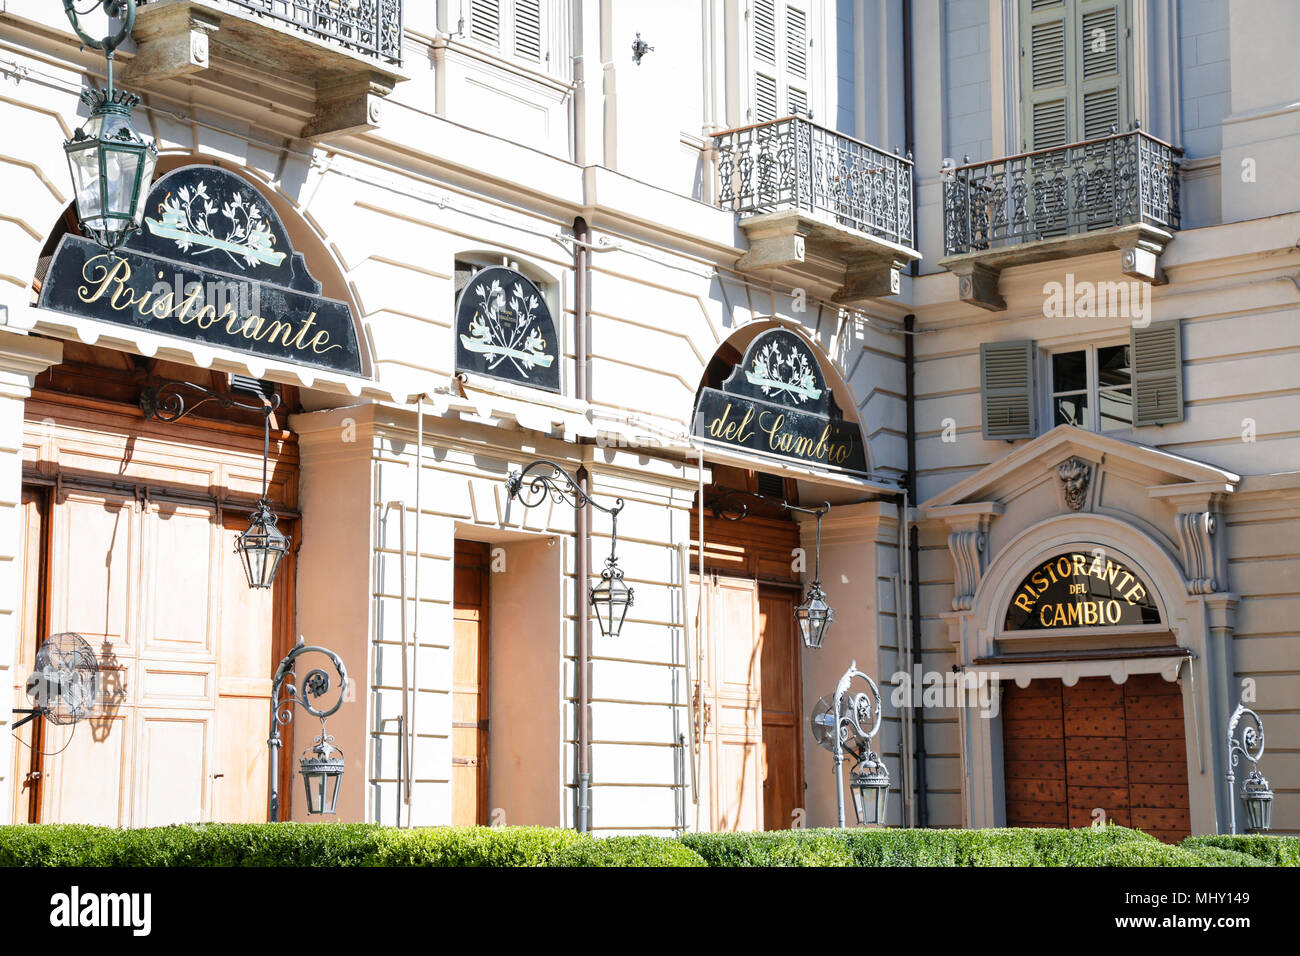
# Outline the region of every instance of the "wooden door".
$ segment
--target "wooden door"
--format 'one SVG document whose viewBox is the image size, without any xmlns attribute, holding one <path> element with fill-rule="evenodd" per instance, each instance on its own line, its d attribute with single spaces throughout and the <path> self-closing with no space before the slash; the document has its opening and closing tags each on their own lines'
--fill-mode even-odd
<svg viewBox="0 0 1300 956">
<path fill-rule="evenodd" d="M 700 702 L 702 763 L 707 765 L 705 784 L 711 796 L 710 829 L 723 831 L 763 829 L 763 809 L 761 768 L 763 739 L 761 713 L 762 649 L 758 616 L 757 585 L 753 580 L 723 576 L 708 576 L 705 598 L 707 625 L 704 634 L 704 664 L 698 696 Z"/>
<path fill-rule="evenodd" d="M 1099 809 L 1109 822 L 1139 828 L 1167 842 L 1175 842 L 1191 832 L 1181 687 L 1156 675 L 1133 675 L 1121 686 L 1104 677 L 1080 679 L 1074 686 L 1064 686 L 1060 680 L 1035 680 L 1026 689 L 1006 682 L 1003 703 L 1004 762 L 1007 826 L 1090 826 Z"/>
<path fill-rule="evenodd" d="M 794 596 L 791 590 L 760 586 L 758 593 L 761 670 L 763 816 L 765 829 L 787 829 L 793 825 L 796 811 L 804 807 L 801 730 L 800 644 L 793 621 Z"/>
<path fill-rule="evenodd" d="M 22 493 L 20 524 L 22 536 L 21 567 L 22 576 L 16 651 L 12 667 L 13 684 L 12 696 L 13 708 L 27 709 L 31 706 L 26 690 L 26 680 L 34 664 L 37 647 L 45 631 L 46 601 L 45 567 L 47 491 L 41 488 L 24 486 Z M 10 779 L 12 783 L 12 824 L 36 822 L 39 806 L 43 722 L 37 718 L 15 731 Z M 16 722 L 22 715 L 15 715 Z"/>
<path fill-rule="evenodd" d="M 489 548 L 486 543 L 456 540 L 455 545 L 453 656 L 452 744 L 452 824 L 458 826 L 488 823 L 488 732 Z"/>
</svg>

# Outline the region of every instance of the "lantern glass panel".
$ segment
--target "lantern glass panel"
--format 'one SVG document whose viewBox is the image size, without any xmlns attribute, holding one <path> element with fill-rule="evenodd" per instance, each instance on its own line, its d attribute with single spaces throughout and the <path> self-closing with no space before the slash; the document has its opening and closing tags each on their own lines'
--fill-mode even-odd
<svg viewBox="0 0 1300 956">
<path fill-rule="evenodd" d="M 259 510 L 252 516 L 249 529 L 242 534 L 236 543 L 236 550 L 240 553 L 250 588 L 263 589 L 272 587 L 282 557 L 288 551 L 289 539 L 275 526 L 275 518 L 269 511 Z"/>
<path fill-rule="evenodd" d="M 834 621 L 834 611 L 826 603 L 820 589 L 814 585 L 803 603 L 796 607 L 795 614 L 805 645 L 811 648 L 821 648 L 829 624 Z"/>
<path fill-rule="evenodd" d="M 850 776 L 850 787 L 859 824 L 865 826 L 884 826 L 886 818 L 886 803 L 888 791 L 888 776 L 882 772 L 870 773 L 854 771 Z"/>
<path fill-rule="evenodd" d="M 603 636 L 619 637 L 628 609 L 633 604 L 633 590 L 622 583 L 621 574 L 610 574 L 608 567 L 602 575 L 602 580 L 590 589 L 590 605 L 596 616 L 599 627 Z"/>
</svg>

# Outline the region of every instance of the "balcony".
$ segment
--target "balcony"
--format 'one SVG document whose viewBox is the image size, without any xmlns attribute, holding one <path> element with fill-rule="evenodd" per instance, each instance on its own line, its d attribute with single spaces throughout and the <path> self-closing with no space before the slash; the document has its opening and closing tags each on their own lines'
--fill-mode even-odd
<svg viewBox="0 0 1300 956">
<path fill-rule="evenodd" d="M 958 276 L 961 299 L 996 312 L 1006 308 L 997 288 L 1000 272 L 1007 267 L 1116 249 L 1120 252 L 1120 269 L 1125 275 L 1157 284 L 1164 282 L 1158 259 L 1179 226 L 1180 150 L 1140 130 L 944 170 L 945 256 L 939 263 Z"/>
<path fill-rule="evenodd" d="M 798 266 L 808 253 L 845 264 L 844 283 L 833 298 L 838 302 L 849 303 L 898 293 L 900 270 L 921 256 L 913 247 L 913 160 L 889 153 L 801 118 L 794 116 L 718 133 L 713 138 L 718 177 L 717 206 L 735 211 L 751 246 L 737 264 L 743 271 Z"/>
<path fill-rule="evenodd" d="M 314 114 L 301 132 L 302 138 L 315 139 L 376 128 L 381 120 L 381 101 L 402 78 L 403 0 L 141 0 L 133 34 L 138 51 L 125 70 L 123 81 L 142 88 L 218 66 L 239 73 L 270 71 L 286 73 L 315 87 Z"/>
</svg>

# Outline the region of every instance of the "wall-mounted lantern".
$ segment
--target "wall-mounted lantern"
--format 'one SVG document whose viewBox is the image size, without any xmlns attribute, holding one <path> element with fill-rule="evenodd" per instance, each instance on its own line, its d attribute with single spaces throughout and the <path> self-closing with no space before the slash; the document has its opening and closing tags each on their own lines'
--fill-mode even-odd
<svg viewBox="0 0 1300 956">
<path fill-rule="evenodd" d="M 810 716 L 810 727 L 817 743 L 833 753 L 837 803 L 837 823 L 840 828 L 845 826 L 842 764 L 846 752 L 855 759 L 850 775 L 850 789 L 858 822 L 861 826 L 884 826 L 886 822 L 886 802 L 889 784 L 889 774 L 882 758 L 873 751 L 871 745 L 881 723 L 881 699 L 877 685 L 871 677 L 857 670 L 855 660 L 840 679 L 833 696 L 821 698 Z M 854 677 L 865 680 L 870 692 L 849 693 Z"/>
<path fill-rule="evenodd" d="M 117 32 L 97 40 L 83 32 L 73 0 L 64 0 L 65 12 L 82 45 L 104 52 L 107 64 L 107 80 L 105 90 L 86 89 L 80 98 L 92 109 L 89 118 L 64 144 L 73 185 L 77 216 L 82 232 L 111 253 L 139 229 L 157 158 L 157 143 L 145 140 L 135 128 L 130 114 L 140 97 L 113 87 L 113 68 L 116 49 L 130 33 L 136 17 L 136 0 L 103 0 L 98 4 L 110 18 L 120 19 Z"/>
<path fill-rule="evenodd" d="M 337 711 L 346 697 L 348 685 L 347 670 L 340 656 L 328 648 L 306 644 L 301 635 L 296 645 L 281 661 L 273 677 L 272 700 L 273 706 L 268 743 L 270 754 L 269 821 L 278 822 L 280 818 L 279 791 L 279 749 L 282 745 L 280 728 L 293 721 L 297 705 L 321 720 L 321 732 L 300 759 L 300 770 L 306 791 L 308 815 L 336 814 L 339 790 L 344 769 L 344 753 L 334 745 L 334 738 L 326 731 L 326 719 Z M 337 701 L 323 710 L 314 703 L 331 691 L 331 679 L 325 670 L 318 668 L 311 669 L 300 683 L 297 678 L 296 663 L 298 656 L 313 652 L 325 655 L 333 665 L 339 680 Z"/>
<path fill-rule="evenodd" d="M 208 402 L 215 402 L 222 408 L 234 407 L 261 412 L 264 419 L 264 439 L 261 495 L 251 515 L 249 528 L 240 535 L 235 544 L 235 551 L 240 556 L 250 589 L 266 589 L 272 587 L 283 556 L 289 551 L 290 539 L 278 529 L 276 515 L 270 510 L 267 498 L 269 449 L 269 418 L 281 403 L 279 393 L 273 394 L 257 404 L 242 402 L 189 382 L 166 382 L 147 388 L 141 395 L 139 404 L 146 420 L 153 419 L 168 423 L 175 422 Z M 201 396 L 197 402 L 187 406 L 182 389 L 190 389 Z"/>
<path fill-rule="evenodd" d="M 1239 702 L 1228 723 L 1227 733 L 1228 757 L 1226 772 L 1231 833 L 1236 834 L 1236 796 L 1233 791 L 1236 767 L 1243 756 L 1251 763 L 1251 769 L 1244 780 L 1240 794 L 1246 813 L 1245 831 L 1252 834 L 1270 830 L 1273 794 L 1266 779 L 1258 770 L 1258 761 L 1263 754 L 1265 741 L 1261 721 L 1256 713 Z M 1243 716 L 1248 719 L 1249 723 L 1242 723 Z"/>
<path fill-rule="evenodd" d="M 575 478 L 553 461 L 543 459 L 531 462 L 520 471 L 511 472 L 505 481 L 509 500 L 519 499 L 525 508 L 532 508 L 547 500 L 567 504 L 577 509 L 588 505 L 611 516 L 612 524 L 610 553 L 601 572 L 601 582 L 588 588 L 589 604 L 596 616 L 602 636 L 618 637 L 634 597 L 632 588 L 624 584 L 622 571 L 617 563 L 617 518 L 624 506 L 623 498 L 618 498 L 611 507 L 604 507 L 593 500 L 581 487 Z"/>
</svg>

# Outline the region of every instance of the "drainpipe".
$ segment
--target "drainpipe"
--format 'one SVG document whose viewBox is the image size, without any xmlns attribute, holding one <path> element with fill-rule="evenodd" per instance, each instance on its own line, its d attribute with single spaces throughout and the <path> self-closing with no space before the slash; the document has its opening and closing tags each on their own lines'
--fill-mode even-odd
<svg viewBox="0 0 1300 956">
<path fill-rule="evenodd" d="M 590 509 L 580 506 L 576 511 L 575 526 L 575 598 L 577 621 L 576 655 L 577 739 L 577 773 L 576 830 L 587 833 L 590 825 L 590 737 L 589 714 L 590 699 L 589 680 L 589 614 L 587 588 L 589 579 Z M 582 403 L 588 399 L 587 378 L 588 374 L 587 307 L 586 292 L 589 230 L 585 220 L 579 216 L 574 222 L 574 258 L 575 280 L 574 303 L 575 327 L 575 398 Z M 588 473 L 584 467 L 577 471 L 578 482 L 584 493 L 589 491 Z"/>
<path fill-rule="evenodd" d="M 915 157 L 913 97 L 912 2 L 905 0 L 902 4 L 902 26 L 904 149 L 906 155 Z M 920 166 L 919 162 L 912 167 L 910 206 L 912 218 L 912 248 L 919 248 L 919 240 L 917 235 L 916 206 L 917 195 L 916 172 Z M 909 275 L 915 277 L 919 274 L 918 261 L 914 259 L 909 264 Z M 914 434 L 909 430 L 909 442 Z"/>
<path fill-rule="evenodd" d="M 904 319 L 907 459 L 907 490 L 905 501 L 917 502 L 917 470 L 915 404 L 915 314 L 907 314 Z M 910 667 L 913 685 L 921 668 L 922 648 L 918 531 L 906 513 L 906 503 L 904 520 L 907 526 L 911 651 Z M 924 709 L 916 704 L 915 686 L 909 706 L 913 709 L 913 721 L 915 737 L 917 826 L 928 827 L 928 811 L 926 785 L 926 759 Z"/>
</svg>

